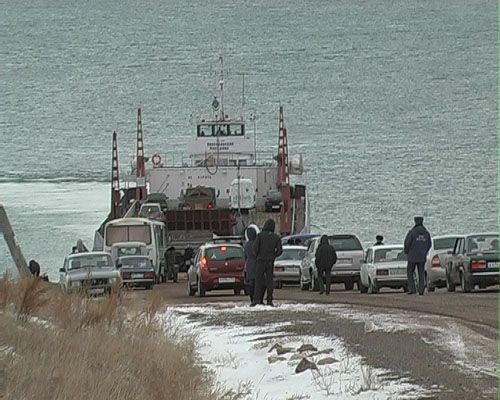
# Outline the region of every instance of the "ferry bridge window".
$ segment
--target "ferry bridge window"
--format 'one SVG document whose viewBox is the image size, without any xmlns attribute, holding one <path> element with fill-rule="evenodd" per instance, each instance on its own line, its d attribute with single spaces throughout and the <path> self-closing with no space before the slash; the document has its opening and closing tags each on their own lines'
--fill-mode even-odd
<svg viewBox="0 0 500 400">
<path fill-rule="evenodd" d="M 212 136 L 214 135 L 213 126 L 209 125 L 198 125 L 197 128 L 197 136 L 200 137 Z"/>
</svg>

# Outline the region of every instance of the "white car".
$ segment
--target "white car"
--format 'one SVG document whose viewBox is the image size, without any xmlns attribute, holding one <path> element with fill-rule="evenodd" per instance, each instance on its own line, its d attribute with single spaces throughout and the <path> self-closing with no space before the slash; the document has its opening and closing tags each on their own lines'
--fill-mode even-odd
<svg viewBox="0 0 500 400">
<path fill-rule="evenodd" d="M 401 288 L 406 292 L 408 291 L 407 268 L 407 258 L 402 245 L 380 245 L 371 247 L 367 250 L 365 260 L 361 267 L 359 287 L 361 293 L 378 293 L 380 287 Z"/>
<path fill-rule="evenodd" d="M 284 283 L 291 283 L 298 284 L 300 281 L 300 270 L 301 262 L 307 251 L 307 247 L 298 245 L 284 245 L 282 254 L 275 259 L 273 271 L 274 279 L 274 286 L 277 288 L 281 288 Z"/>
<path fill-rule="evenodd" d="M 114 285 L 118 288 L 121 280 L 119 271 L 115 267 L 110 254 L 103 252 L 85 252 L 81 253 L 72 254 L 66 257 L 63 267 L 60 270 L 60 285 L 65 292 L 71 292 L 82 291 L 89 294 L 99 294 L 110 293 Z"/>
<path fill-rule="evenodd" d="M 451 255 L 455 245 L 456 240 L 464 235 L 447 235 L 445 236 L 437 236 L 432 238 L 432 246 L 428 253 L 425 265 L 425 273 L 428 292 L 432 292 L 437 288 L 446 287 L 446 259 Z"/>
</svg>

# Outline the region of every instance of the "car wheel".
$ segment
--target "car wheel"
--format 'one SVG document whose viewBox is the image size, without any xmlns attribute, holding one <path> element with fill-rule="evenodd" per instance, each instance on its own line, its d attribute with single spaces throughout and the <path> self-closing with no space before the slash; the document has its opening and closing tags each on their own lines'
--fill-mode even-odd
<svg viewBox="0 0 500 400">
<path fill-rule="evenodd" d="M 303 283 L 301 279 L 300 284 L 300 289 L 304 291 L 309 290 L 309 288 L 310 284 L 308 283 Z"/>
<path fill-rule="evenodd" d="M 347 291 L 352 291 L 354 288 L 354 281 L 352 280 L 347 280 L 344 284 L 346 292 Z"/>
<path fill-rule="evenodd" d="M 178 282 L 178 274 L 176 271 L 173 276 L 173 282 L 176 283 Z"/>
<path fill-rule="evenodd" d="M 241 294 L 241 290 L 243 290 L 239 287 L 235 287 L 234 290 L 234 295 L 239 295 Z"/>
<path fill-rule="evenodd" d="M 367 293 L 368 289 L 368 287 L 364 286 L 361 281 L 360 279 L 357 284 L 359 289 L 360 293 Z"/>
<path fill-rule="evenodd" d="M 368 293 L 370 294 L 374 294 L 378 293 L 378 287 L 370 278 L 369 280 Z"/>
<path fill-rule="evenodd" d="M 446 277 L 446 287 L 448 292 L 454 292 L 455 290 L 455 286 L 456 286 L 452 281 L 451 283 L 451 278 L 447 272 Z"/>
<path fill-rule="evenodd" d="M 405 285 L 401 288 L 403 288 L 403 292 L 406 293 L 409 291 L 409 287 L 406 285 Z"/>
<path fill-rule="evenodd" d="M 472 288 L 472 286 L 469 280 L 465 277 L 465 273 L 463 272 L 462 271 L 460 275 L 461 279 L 461 286 L 462 290 L 464 293 L 468 293 L 471 292 Z"/>
<path fill-rule="evenodd" d="M 435 290 L 435 286 L 429 282 L 427 284 L 427 291 L 430 292 L 434 292 Z"/>
<path fill-rule="evenodd" d="M 206 293 L 206 290 L 202 282 L 198 279 L 197 284 L 197 291 L 198 297 L 204 297 Z"/>
</svg>

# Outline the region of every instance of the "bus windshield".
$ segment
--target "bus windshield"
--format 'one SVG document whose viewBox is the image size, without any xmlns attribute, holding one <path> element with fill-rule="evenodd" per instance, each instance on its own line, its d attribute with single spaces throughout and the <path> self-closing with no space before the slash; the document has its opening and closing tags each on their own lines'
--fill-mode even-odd
<svg viewBox="0 0 500 400">
<path fill-rule="evenodd" d="M 149 225 L 134 225 L 129 226 L 108 226 L 106 230 L 106 245 L 111 247 L 114 243 L 125 242 L 132 242 L 132 241 L 145 243 L 147 245 L 151 245 L 151 230 Z"/>
</svg>

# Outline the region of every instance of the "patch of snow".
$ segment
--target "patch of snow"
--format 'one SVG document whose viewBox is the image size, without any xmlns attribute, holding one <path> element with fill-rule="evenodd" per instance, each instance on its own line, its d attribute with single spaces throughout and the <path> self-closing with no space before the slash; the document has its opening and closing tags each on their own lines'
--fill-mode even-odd
<svg viewBox="0 0 500 400">
<path fill-rule="evenodd" d="M 244 400 L 256 399 L 277 400 L 290 398 L 305 399 L 347 399 L 405 399 L 420 398 L 427 393 L 424 389 L 403 379 L 385 379 L 384 375 L 391 375 L 390 371 L 370 368 L 363 365 L 360 355 L 348 352 L 342 340 L 334 336 L 326 338 L 317 336 L 309 337 L 291 335 L 282 328 L 292 323 L 270 324 L 263 326 L 208 326 L 203 318 L 194 321 L 189 317 L 200 314 L 205 316 L 267 312 L 269 307 L 255 307 L 251 308 L 240 303 L 218 303 L 202 306 L 179 306 L 169 308 L 163 316 L 168 319 L 177 318 L 178 324 L 198 334 L 199 352 L 205 366 L 215 372 L 218 382 L 225 387 L 246 393 Z M 331 357 L 338 361 L 330 364 L 318 366 L 318 371 L 309 370 L 296 374 L 295 369 L 301 359 L 296 350 L 304 343 L 312 344 L 319 350 L 331 349 L 325 353 L 307 352 L 303 354 L 308 360 L 316 362 L 327 357 Z M 272 345 L 277 343 L 292 348 L 292 352 L 276 357 L 276 351 L 268 352 Z M 283 304 L 278 307 L 293 311 L 303 311 L 302 305 Z"/>
</svg>

